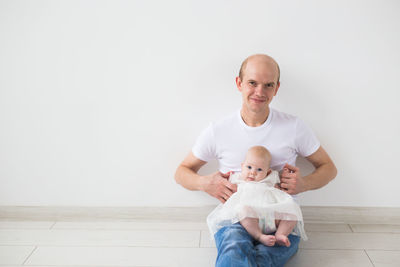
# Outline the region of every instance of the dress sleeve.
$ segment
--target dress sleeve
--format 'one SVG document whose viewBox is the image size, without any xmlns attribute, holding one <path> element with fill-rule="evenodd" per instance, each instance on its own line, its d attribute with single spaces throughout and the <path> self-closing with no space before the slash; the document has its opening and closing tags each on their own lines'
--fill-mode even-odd
<svg viewBox="0 0 400 267">
<path fill-rule="evenodd" d="M 234 184 L 240 184 L 238 183 L 243 182 L 243 179 L 241 177 L 241 172 L 235 172 L 231 174 L 229 178 L 229 181 Z"/>
<path fill-rule="evenodd" d="M 278 171 L 272 171 L 272 173 L 271 173 L 273 177 L 272 182 L 273 180 L 274 185 L 281 182 L 280 181 L 280 180 Z"/>
<path fill-rule="evenodd" d="M 265 183 L 267 186 L 272 187 L 276 186 L 274 185 L 280 182 L 279 175 L 279 173 L 277 171 L 273 170 L 267 177 L 266 179 L 261 182 Z"/>
<path fill-rule="evenodd" d="M 216 143 L 213 130 L 212 124 L 210 124 L 207 128 L 203 130 L 201 134 L 198 137 L 192 149 L 194 156 L 201 160 L 208 162 L 216 158 Z"/>
<path fill-rule="evenodd" d="M 319 147 L 320 147 L 320 143 L 310 127 L 309 127 L 301 120 L 297 118 L 296 127 L 296 134 L 295 141 L 296 151 L 300 156 L 305 157 L 309 156 L 315 152 L 316 152 Z"/>
</svg>

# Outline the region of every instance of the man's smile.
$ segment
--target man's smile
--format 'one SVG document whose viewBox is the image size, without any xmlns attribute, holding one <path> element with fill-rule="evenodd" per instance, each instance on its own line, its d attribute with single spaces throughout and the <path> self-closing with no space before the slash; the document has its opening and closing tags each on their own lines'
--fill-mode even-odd
<svg viewBox="0 0 400 267">
<path fill-rule="evenodd" d="M 266 99 L 252 98 L 250 98 L 250 100 L 256 103 L 262 103 L 266 101 Z"/>
</svg>

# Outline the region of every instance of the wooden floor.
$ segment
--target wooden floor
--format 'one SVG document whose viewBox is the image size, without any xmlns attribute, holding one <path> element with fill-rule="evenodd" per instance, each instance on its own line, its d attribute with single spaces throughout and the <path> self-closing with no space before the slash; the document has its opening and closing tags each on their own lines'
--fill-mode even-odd
<svg viewBox="0 0 400 267">
<path fill-rule="evenodd" d="M 102 220 L 98 218 L 92 221 L 87 218 L 81 221 L 74 221 L 70 219 L 44 220 L 37 220 L 0 218 L 0 266 L 107 266 L 111 267 L 128 266 L 214 266 L 216 255 L 216 249 L 210 237 L 204 220 L 195 221 L 182 219 L 154 218 L 149 217 L 125 220 L 109 218 Z M 400 225 L 394 224 L 375 224 L 319 223 L 306 221 L 306 230 L 309 240 L 301 243 L 299 251 L 289 262 L 286 266 L 307 267 L 317 266 L 322 267 L 336 266 L 367 267 L 400 266 Z"/>
</svg>

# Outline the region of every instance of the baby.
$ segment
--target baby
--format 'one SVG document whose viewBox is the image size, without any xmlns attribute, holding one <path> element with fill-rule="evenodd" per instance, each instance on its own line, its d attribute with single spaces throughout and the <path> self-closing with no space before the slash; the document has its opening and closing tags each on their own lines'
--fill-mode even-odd
<svg viewBox="0 0 400 267">
<path fill-rule="evenodd" d="M 245 160 L 242 164 L 242 172 L 230 176 L 230 182 L 238 184 L 238 189 L 224 204 L 220 204 L 207 218 L 207 222 L 209 226 L 211 233 L 215 234 L 219 229 L 230 224 L 239 222 L 254 239 L 267 246 L 274 246 L 275 244 L 290 247 L 290 242 L 287 236 L 292 232 L 303 237 L 303 240 L 307 238 L 304 231 L 302 216 L 300 208 L 290 195 L 274 187 L 279 181 L 279 176 L 277 172 L 270 169 L 271 156 L 268 150 L 262 146 L 255 146 L 248 150 Z"/>
<path fill-rule="evenodd" d="M 298 221 L 278 220 L 274 220 L 277 228 L 275 235 L 265 234 L 260 230 L 258 218 L 251 218 L 247 217 L 240 221 L 241 225 L 245 228 L 250 235 L 261 243 L 267 246 L 273 246 L 276 244 L 289 247 L 290 246 L 290 242 L 287 236 L 292 232 Z M 270 168 L 271 155 L 267 149 L 261 146 L 257 146 L 249 149 L 245 160 L 242 164 L 242 170 L 241 177 L 246 181 L 254 181 L 258 182 L 264 180 L 272 171 Z"/>
</svg>

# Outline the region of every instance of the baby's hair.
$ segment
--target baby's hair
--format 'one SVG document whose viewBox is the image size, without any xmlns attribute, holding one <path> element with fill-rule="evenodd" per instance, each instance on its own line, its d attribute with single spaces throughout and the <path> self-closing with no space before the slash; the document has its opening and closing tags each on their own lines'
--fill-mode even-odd
<svg viewBox="0 0 400 267">
<path fill-rule="evenodd" d="M 254 156 L 263 158 L 267 159 L 268 165 L 268 169 L 270 164 L 271 159 L 271 155 L 269 151 L 263 146 L 253 146 L 248 150 L 247 154 L 252 153 Z"/>
</svg>

